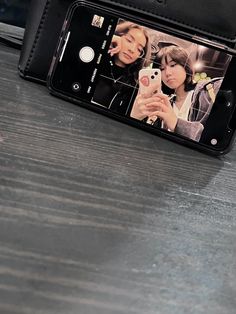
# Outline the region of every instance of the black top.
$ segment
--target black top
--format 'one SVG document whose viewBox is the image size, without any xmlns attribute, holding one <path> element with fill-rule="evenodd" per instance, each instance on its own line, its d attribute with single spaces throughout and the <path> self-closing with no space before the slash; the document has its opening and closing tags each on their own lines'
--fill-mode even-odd
<svg viewBox="0 0 236 314">
<path fill-rule="evenodd" d="M 98 78 L 96 87 L 93 98 L 94 102 L 109 109 L 114 112 L 118 113 L 122 115 L 128 115 L 132 107 L 133 102 L 137 94 L 138 87 L 136 82 L 133 76 L 129 74 L 129 67 L 124 68 L 117 66 L 112 59 L 109 58 L 108 60 L 105 60 L 101 66 L 102 70 Z"/>
</svg>

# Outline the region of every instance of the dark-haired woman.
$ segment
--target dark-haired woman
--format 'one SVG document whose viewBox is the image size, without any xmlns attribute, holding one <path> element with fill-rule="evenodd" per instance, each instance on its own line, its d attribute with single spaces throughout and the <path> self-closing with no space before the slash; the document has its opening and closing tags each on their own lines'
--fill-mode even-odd
<svg viewBox="0 0 236 314">
<path fill-rule="evenodd" d="M 219 89 L 222 82 L 221 78 L 196 84 L 193 83 L 193 69 L 187 52 L 181 47 L 172 45 L 161 49 L 157 55 L 154 64 L 158 64 L 161 71 L 162 81 L 172 94 L 170 98 L 170 93 L 160 94 L 150 97 L 139 94 L 136 99 L 131 112 L 131 117 L 141 120 L 151 120 L 155 126 L 161 121 L 161 127 L 189 138 L 196 141 L 199 141 L 206 122 L 209 116 L 213 104 L 215 100 L 215 96 Z"/>
</svg>

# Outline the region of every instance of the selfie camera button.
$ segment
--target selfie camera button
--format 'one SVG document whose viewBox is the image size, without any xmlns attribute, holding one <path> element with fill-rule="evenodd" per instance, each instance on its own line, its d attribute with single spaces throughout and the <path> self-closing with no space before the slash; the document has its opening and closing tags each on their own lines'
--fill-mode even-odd
<svg viewBox="0 0 236 314">
<path fill-rule="evenodd" d="M 212 139 L 211 142 L 212 145 L 217 145 L 218 142 L 217 139 Z"/>
<path fill-rule="evenodd" d="M 81 88 L 80 84 L 78 82 L 74 82 L 76 83 L 73 83 L 72 88 L 74 92 L 78 92 Z"/>
<path fill-rule="evenodd" d="M 79 53 L 79 56 L 82 62 L 87 63 L 91 62 L 94 58 L 95 57 L 95 53 L 93 49 L 91 47 L 87 46 L 86 46 L 82 48 Z"/>
</svg>

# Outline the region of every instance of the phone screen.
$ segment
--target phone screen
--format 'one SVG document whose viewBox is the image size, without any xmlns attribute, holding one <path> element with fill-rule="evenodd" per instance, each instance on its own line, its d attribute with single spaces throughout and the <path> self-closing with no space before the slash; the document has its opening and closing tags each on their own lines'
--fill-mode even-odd
<svg viewBox="0 0 236 314">
<path fill-rule="evenodd" d="M 65 32 L 50 74 L 50 86 L 52 90 L 74 99 L 85 101 L 90 105 L 112 113 L 118 116 L 127 118 L 153 129 L 160 130 L 165 133 L 185 138 L 213 147 L 222 147 L 222 141 L 225 146 L 225 137 L 229 138 L 233 131 L 229 124 L 233 109 L 232 87 L 225 78 L 228 68 L 234 58 L 226 52 L 210 46 L 178 37 L 171 33 L 147 25 L 102 9 L 95 8 L 91 6 L 77 5 L 68 17 Z"/>
</svg>

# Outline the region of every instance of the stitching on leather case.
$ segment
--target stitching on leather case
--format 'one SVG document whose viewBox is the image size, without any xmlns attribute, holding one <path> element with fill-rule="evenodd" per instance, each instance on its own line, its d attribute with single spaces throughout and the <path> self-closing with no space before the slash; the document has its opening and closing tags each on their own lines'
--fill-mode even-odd
<svg viewBox="0 0 236 314">
<path fill-rule="evenodd" d="M 214 33 L 207 30 L 203 28 L 201 28 L 195 25 L 192 25 L 182 21 L 168 17 L 169 16 L 162 15 L 158 13 L 157 16 L 164 18 L 169 21 L 170 21 L 184 25 L 198 30 L 203 31 L 209 34 L 210 34 L 223 38 L 230 40 L 235 40 L 236 34 L 236 32 L 234 36 L 235 37 L 228 37 L 224 35 L 218 33 Z M 139 6 L 132 5 L 128 3 L 123 3 L 119 1 L 115 0 L 112 0 L 112 2 L 122 5 L 125 5 L 131 8 L 140 10 L 141 11 L 147 13 L 152 13 L 152 12 L 143 8 L 137 7 Z"/>
<path fill-rule="evenodd" d="M 51 0 L 47 0 L 47 2 L 46 2 L 42 17 L 41 18 L 39 26 L 36 34 L 32 48 L 26 65 L 25 70 L 27 72 L 29 70 L 30 64 L 32 60 L 35 50 L 37 44 L 40 36 L 41 30 L 42 32 L 44 22 L 47 14 L 50 3 Z"/>
</svg>

